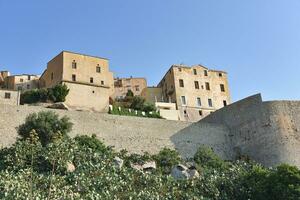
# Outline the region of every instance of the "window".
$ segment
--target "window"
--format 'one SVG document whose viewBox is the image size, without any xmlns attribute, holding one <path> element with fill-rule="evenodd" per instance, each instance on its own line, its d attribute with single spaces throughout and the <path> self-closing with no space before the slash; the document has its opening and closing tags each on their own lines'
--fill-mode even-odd
<svg viewBox="0 0 300 200">
<path fill-rule="evenodd" d="M 185 109 L 184 112 L 185 116 L 187 113 L 187 111 Z"/>
<path fill-rule="evenodd" d="M 197 71 L 198 70 L 194 69 L 193 70 L 194 75 L 197 75 Z"/>
<path fill-rule="evenodd" d="M 186 105 L 186 100 L 185 96 L 181 96 L 181 101 L 182 105 Z"/>
<path fill-rule="evenodd" d="M 29 74 L 27 78 L 29 79 L 27 80 L 31 80 L 31 76 Z"/>
<path fill-rule="evenodd" d="M 22 77 L 20 80 L 20 82 L 23 82 L 24 81 Z"/>
<path fill-rule="evenodd" d="M 94 89 L 92 92 L 93 93 L 95 93 Z"/>
<path fill-rule="evenodd" d="M 183 70 L 180 68 L 178 68 L 178 71 L 181 72 Z"/>
<path fill-rule="evenodd" d="M 75 60 L 73 60 L 72 65 L 72 69 L 76 69 L 77 67 L 77 62 L 76 64 Z"/>
<path fill-rule="evenodd" d="M 203 114 L 202 110 L 199 110 L 199 115 L 202 116 Z"/>
<path fill-rule="evenodd" d="M 210 90 L 210 86 L 209 82 L 206 82 L 205 84 L 206 90 Z"/>
<path fill-rule="evenodd" d="M 140 91 L 139 86 L 135 86 L 136 91 Z"/>
<path fill-rule="evenodd" d="M 224 107 L 227 106 L 227 101 L 225 100 L 223 100 L 223 103 Z"/>
<path fill-rule="evenodd" d="M 224 75 L 221 73 L 219 73 L 219 77 L 222 77 Z"/>
<path fill-rule="evenodd" d="M 220 84 L 220 86 L 221 92 L 225 92 L 225 88 L 224 84 Z"/>
<path fill-rule="evenodd" d="M 180 87 L 184 87 L 184 83 L 183 79 L 179 79 L 179 85 Z"/>
<path fill-rule="evenodd" d="M 199 89 L 199 82 L 198 81 L 194 81 L 195 87 L 195 89 Z"/>
<path fill-rule="evenodd" d="M 91 83 L 95 82 L 93 81 L 93 77 L 90 78 L 90 83 Z"/>
<path fill-rule="evenodd" d="M 99 73 L 101 73 L 101 66 L 100 68 L 99 63 L 96 68 L 96 72 Z"/>
<path fill-rule="evenodd" d="M 11 93 L 5 93 L 5 99 L 10 99 L 11 97 Z"/>
<path fill-rule="evenodd" d="M 197 102 L 197 106 L 200 107 L 201 105 L 201 98 L 199 97 L 198 96 L 196 100 Z"/>
<path fill-rule="evenodd" d="M 206 70 L 204 70 L 204 76 L 208 76 L 208 71 Z"/>
<path fill-rule="evenodd" d="M 76 79 L 76 75 L 74 73 L 72 76 L 72 81 L 74 81 L 75 83 Z"/>
<path fill-rule="evenodd" d="M 30 89 L 30 85 L 28 83 L 27 88 L 28 89 Z"/>
<path fill-rule="evenodd" d="M 101 81 L 101 85 L 104 85 L 104 81 Z"/>
<path fill-rule="evenodd" d="M 213 107 L 212 100 L 213 99 L 208 99 L 208 103 L 209 107 Z"/>
<path fill-rule="evenodd" d="M 51 76 L 51 80 L 55 79 L 54 78 L 54 73 L 52 71 Z"/>
</svg>

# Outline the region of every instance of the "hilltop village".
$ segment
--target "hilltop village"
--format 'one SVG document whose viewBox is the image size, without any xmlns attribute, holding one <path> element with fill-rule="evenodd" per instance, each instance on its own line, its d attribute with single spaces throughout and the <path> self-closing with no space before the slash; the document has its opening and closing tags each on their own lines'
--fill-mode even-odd
<svg viewBox="0 0 300 200">
<path fill-rule="evenodd" d="M 109 59 L 66 51 L 62 51 L 47 63 L 47 67 L 41 75 L 24 74 L 18 75 L 11 75 L 9 71 L 1 71 L 0 78 L 0 103 L 18 105 L 20 101 L 20 95 L 26 91 L 42 88 L 51 88 L 60 84 L 65 84 L 69 89 L 69 93 L 66 98 L 65 104 L 71 108 L 75 109 L 80 109 L 91 110 L 99 112 L 107 112 L 110 104 L 110 100 L 117 101 L 125 98 L 128 91 L 132 91 L 133 95 L 143 97 L 145 101 L 154 104 L 162 117 L 171 120 L 189 121 L 192 122 L 200 120 L 215 111 L 231 103 L 227 75 L 225 71 L 211 70 L 201 65 L 185 66 L 187 65 L 172 65 L 158 84 L 154 87 L 149 87 L 145 78 L 134 77 L 126 78 L 115 78 L 109 67 Z"/>
</svg>

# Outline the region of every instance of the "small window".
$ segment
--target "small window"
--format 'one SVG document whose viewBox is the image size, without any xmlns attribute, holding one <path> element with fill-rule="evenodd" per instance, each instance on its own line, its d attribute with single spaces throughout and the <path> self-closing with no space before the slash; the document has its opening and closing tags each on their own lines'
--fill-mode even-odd
<svg viewBox="0 0 300 200">
<path fill-rule="evenodd" d="M 179 79 L 179 85 L 180 87 L 184 87 L 184 83 L 183 79 Z"/>
<path fill-rule="evenodd" d="M 104 85 L 104 81 L 101 81 L 101 85 Z"/>
<path fill-rule="evenodd" d="M 135 87 L 136 91 L 140 91 L 139 86 L 137 86 Z"/>
<path fill-rule="evenodd" d="M 199 115 L 202 116 L 203 114 L 202 110 L 199 110 Z"/>
<path fill-rule="evenodd" d="M 227 106 L 227 101 L 225 100 L 223 100 L 223 103 L 224 107 Z"/>
<path fill-rule="evenodd" d="M 182 105 L 186 105 L 186 100 L 185 96 L 181 96 L 181 101 Z"/>
<path fill-rule="evenodd" d="M 194 81 L 195 87 L 195 89 L 199 89 L 199 82 L 198 81 Z"/>
<path fill-rule="evenodd" d="M 206 82 L 205 84 L 206 90 L 210 90 L 210 86 L 209 82 Z"/>
<path fill-rule="evenodd" d="M 72 65 L 72 69 L 76 69 L 77 67 L 77 62 L 76 64 L 75 60 L 73 60 Z"/>
<path fill-rule="evenodd" d="M 30 85 L 28 83 L 27 88 L 28 89 L 30 89 Z"/>
<path fill-rule="evenodd" d="M 27 78 L 29 79 L 27 80 L 31 80 L 31 76 L 29 74 Z"/>
<path fill-rule="evenodd" d="M 193 74 L 196 75 L 197 75 L 197 70 L 195 69 L 193 69 Z"/>
<path fill-rule="evenodd" d="M 201 105 L 201 98 L 199 97 L 198 96 L 196 102 L 197 100 L 197 106 L 200 107 Z"/>
<path fill-rule="evenodd" d="M 220 86 L 221 92 L 225 92 L 225 88 L 224 84 L 220 84 Z"/>
<path fill-rule="evenodd" d="M 100 68 L 99 63 L 96 68 L 96 72 L 99 73 L 101 73 L 101 66 Z"/>
<path fill-rule="evenodd" d="M 55 79 L 54 78 L 54 73 L 52 71 L 51 76 L 51 80 Z"/>
<path fill-rule="evenodd" d="M 206 70 L 204 70 L 204 76 L 208 76 L 208 71 Z"/>
<path fill-rule="evenodd" d="M 90 78 L 90 83 L 91 83 L 95 82 L 93 81 L 93 77 Z"/>
<path fill-rule="evenodd" d="M 5 93 L 5 99 L 10 99 L 11 97 L 11 93 Z"/>
<path fill-rule="evenodd" d="M 92 91 L 92 93 L 95 93 L 95 91 Z"/>
<path fill-rule="evenodd" d="M 23 77 L 22 79 L 21 77 L 20 82 L 24 82 Z"/>
<path fill-rule="evenodd" d="M 180 68 L 178 68 L 178 71 L 181 72 L 183 70 Z"/>
<path fill-rule="evenodd" d="M 74 73 L 72 76 L 72 81 L 74 81 L 75 83 L 76 79 L 76 75 Z"/>
<path fill-rule="evenodd" d="M 185 109 L 184 112 L 185 116 L 187 113 L 187 111 Z"/>
<path fill-rule="evenodd" d="M 208 103 L 209 107 L 213 107 L 212 99 L 208 99 Z"/>
<path fill-rule="evenodd" d="M 222 77 L 224 75 L 221 73 L 219 73 L 219 77 Z"/>
</svg>

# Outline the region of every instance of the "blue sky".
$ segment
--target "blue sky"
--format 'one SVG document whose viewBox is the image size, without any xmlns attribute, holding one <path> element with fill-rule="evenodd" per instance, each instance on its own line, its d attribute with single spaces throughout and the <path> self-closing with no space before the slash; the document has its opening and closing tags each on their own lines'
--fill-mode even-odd
<svg viewBox="0 0 300 200">
<path fill-rule="evenodd" d="M 50 59 L 63 50 L 67 50 L 109 58 L 111 70 L 119 77 L 130 76 L 146 77 L 149 85 L 156 85 L 171 65 L 182 63 L 189 65 L 196 64 L 203 64 L 209 68 L 224 70 L 228 72 L 231 93 L 234 101 L 258 92 L 262 93 L 264 100 L 283 99 L 300 99 L 300 0 L 158 0 L 65 0 L 0 0 L 0 70 L 7 69 L 14 74 L 25 73 L 41 73 Z"/>
</svg>

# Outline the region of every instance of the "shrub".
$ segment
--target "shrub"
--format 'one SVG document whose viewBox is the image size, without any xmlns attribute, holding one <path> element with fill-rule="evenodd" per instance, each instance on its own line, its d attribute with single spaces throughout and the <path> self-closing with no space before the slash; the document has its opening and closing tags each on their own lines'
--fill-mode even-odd
<svg viewBox="0 0 300 200">
<path fill-rule="evenodd" d="M 67 95 L 68 95 L 69 91 L 69 90 L 65 84 L 61 85 L 56 85 L 55 87 L 46 89 L 45 88 L 26 91 L 25 92 L 21 94 L 21 99 L 20 97 L 21 104 L 28 103 L 26 104 L 30 104 L 40 102 L 64 102 Z"/>
<path fill-rule="evenodd" d="M 35 130 L 36 131 L 41 142 L 44 146 L 51 142 L 54 138 L 57 133 L 61 133 L 63 137 L 67 137 L 67 133 L 71 131 L 72 127 L 73 124 L 69 121 L 69 118 L 65 116 L 60 119 L 58 115 L 51 111 L 42 111 L 42 112 L 30 114 L 26 119 L 24 124 L 20 125 L 18 128 L 18 134 L 24 139 L 25 139 L 29 138 L 31 130 Z"/>
<path fill-rule="evenodd" d="M 143 110 L 144 104 L 145 103 L 145 99 L 141 97 L 137 96 L 134 96 L 131 103 L 130 108 L 137 110 Z"/>
<path fill-rule="evenodd" d="M 180 156 L 178 152 L 177 151 L 166 148 L 165 148 L 158 153 L 158 154 L 153 156 L 153 157 L 156 162 L 158 167 L 161 171 L 164 174 L 168 174 L 170 173 L 173 166 L 180 163 L 182 161 Z"/>
<path fill-rule="evenodd" d="M 200 146 L 202 147 L 199 147 L 195 155 L 194 156 L 194 160 L 196 164 L 203 168 L 218 169 L 224 169 L 228 166 L 227 165 L 218 155 L 217 156 L 211 148 L 204 146 Z"/>
</svg>

